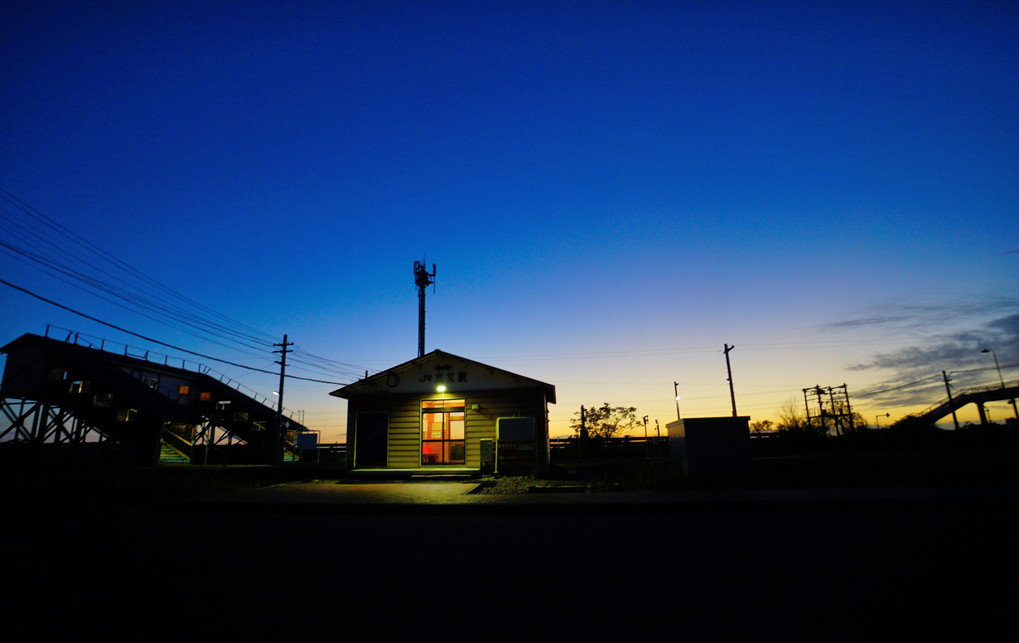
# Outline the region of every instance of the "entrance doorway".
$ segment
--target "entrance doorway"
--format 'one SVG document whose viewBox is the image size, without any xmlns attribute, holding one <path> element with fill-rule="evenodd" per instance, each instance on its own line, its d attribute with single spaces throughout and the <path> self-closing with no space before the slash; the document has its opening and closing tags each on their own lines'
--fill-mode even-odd
<svg viewBox="0 0 1019 643">
<path fill-rule="evenodd" d="M 387 466 L 388 420 L 388 414 L 383 412 L 361 413 L 357 414 L 355 445 L 355 466 L 359 468 L 383 468 Z"/>
</svg>

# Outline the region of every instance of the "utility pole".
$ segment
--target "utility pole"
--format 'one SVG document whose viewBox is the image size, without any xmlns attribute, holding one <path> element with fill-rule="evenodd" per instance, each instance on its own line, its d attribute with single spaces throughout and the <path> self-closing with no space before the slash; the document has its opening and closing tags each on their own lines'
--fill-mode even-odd
<svg viewBox="0 0 1019 643">
<path fill-rule="evenodd" d="M 281 349 L 272 352 L 281 354 L 281 358 L 277 363 L 281 365 L 278 395 L 277 414 L 272 453 L 273 464 L 281 464 L 283 459 L 283 419 L 282 415 L 283 411 L 286 358 L 287 353 L 292 351 L 288 348 L 294 344 L 288 341 L 288 337 L 285 333 L 282 344 L 273 344 Z"/>
<path fill-rule="evenodd" d="M 953 405 L 951 391 L 949 384 L 950 380 L 947 376 L 947 372 L 943 370 L 943 377 L 948 398 L 949 407 L 952 408 L 952 414 L 955 430 L 959 431 L 960 429 L 955 410 Z"/>
<path fill-rule="evenodd" d="M 737 413 L 735 397 L 730 364 L 729 353 L 736 346 L 730 346 L 724 343 L 724 352 L 726 360 L 728 378 L 727 380 L 729 384 L 732 407 L 732 411 L 733 417 L 737 417 Z"/>
<path fill-rule="evenodd" d="M 676 404 L 677 420 L 681 420 L 680 413 L 680 408 L 679 403 L 680 397 L 678 393 L 678 382 L 674 380 L 674 388 Z"/>
<path fill-rule="evenodd" d="M 425 292 L 427 287 L 435 283 L 436 267 L 433 262 L 433 272 L 429 273 L 424 263 L 416 261 L 414 263 L 414 271 L 415 283 L 418 289 L 419 305 L 418 353 L 418 357 L 423 357 L 425 349 Z"/>
<path fill-rule="evenodd" d="M 645 449 L 645 458 L 650 459 L 649 453 L 648 440 L 647 430 L 648 420 L 648 416 L 646 415 L 642 417 L 644 428 L 644 435 L 645 441 L 644 439 Z"/>
<path fill-rule="evenodd" d="M 581 460 L 584 461 L 584 453 L 585 449 L 584 444 L 586 443 L 588 436 L 588 431 L 586 425 L 586 411 L 584 406 L 582 404 L 580 411 L 580 418 L 581 422 L 578 440 L 578 454 Z"/>
</svg>

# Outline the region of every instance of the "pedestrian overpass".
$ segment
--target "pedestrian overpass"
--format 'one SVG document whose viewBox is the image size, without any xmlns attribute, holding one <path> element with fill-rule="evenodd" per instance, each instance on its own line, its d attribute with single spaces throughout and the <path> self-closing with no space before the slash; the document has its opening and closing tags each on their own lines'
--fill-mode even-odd
<svg viewBox="0 0 1019 643">
<path fill-rule="evenodd" d="M 924 424 L 932 424 L 970 404 L 976 404 L 981 424 L 988 424 L 988 419 L 984 406 L 987 402 L 996 401 L 1011 401 L 1015 411 L 1015 400 L 1019 395 L 1019 385 L 1008 385 L 1003 384 L 967 389 L 956 393 L 919 413 L 907 416 L 904 420 L 911 423 Z"/>
<path fill-rule="evenodd" d="M 169 461 L 204 463 L 228 457 L 231 463 L 273 463 L 276 459 L 274 445 L 278 416 L 271 399 L 243 393 L 230 379 L 214 377 L 210 368 L 167 357 L 160 361 L 151 359 L 149 353 L 122 346 L 122 351 L 109 350 L 104 340 L 98 347 L 70 332 L 65 339 L 26 334 L 0 348 L 7 358 L 0 387 L 0 448 L 21 447 L 21 452 L 63 451 L 77 454 L 104 451 L 120 452 L 130 463 L 145 464 Z M 309 430 L 291 418 L 283 416 L 283 457 L 294 452 L 296 436 Z"/>
</svg>

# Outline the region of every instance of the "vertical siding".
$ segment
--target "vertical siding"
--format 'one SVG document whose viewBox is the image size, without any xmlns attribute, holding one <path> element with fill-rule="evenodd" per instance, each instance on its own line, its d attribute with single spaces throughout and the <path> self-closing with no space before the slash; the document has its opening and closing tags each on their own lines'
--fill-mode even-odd
<svg viewBox="0 0 1019 643">
<path fill-rule="evenodd" d="M 373 396 L 348 401 L 348 467 L 356 464 L 356 458 L 349 445 L 353 441 L 356 450 L 356 417 L 358 413 L 384 412 L 388 414 L 387 457 L 387 468 L 412 468 L 420 466 L 419 446 L 420 442 L 419 403 L 417 398 L 390 396 Z"/>
<path fill-rule="evenodd" d="M 480 466 L 480 440 L 484 438 L 496 439 L 497 419 L 512 417 L 531 417 L 535 419 L 536 449 L 543 454 L 547 440 L 547 411 L 541 391 L 487 391 L 471 394 L 467 402 L 469 410 L 471 404 L 480 404 L 480 409 L 476 412 L 469 412 L 469 418 L 476 431 L 469 436 L 467 447 L 467 465 L 474 467 Z"/>
<path fill-rule="evenodd" d="M 390 414 L 389 423 L 388 467 L 401 469 L 406 468 L 415 468 L 420 466 L 420 405 L 419 400 L 416 396 L 412 398 L 395 398 L 388 409 Z"/>
<path fill-rule="evenodd" d="M 484 439 L 496 439 L 497 418 L 514 417 L 531 417 L 535 418 L 536 442 L 539 458 L 543 458 L 547 450 L 547 406 L 541 391 L 530 390 L 516 391 L 498 391 L 466 392 L 462 394 L 466 404 L 465 413 L 465 439 L 466 443 L 465 466 L 473 468 L 480 467 L 480 441 Z M 350 400 L 348 406 L 348 442 L 352 441 L 355 430 L 350 421 L 357 413 L 374 412 L 387 412 L 389 416 L 387 455 L 388 459 L 388 468 L 401 469 L 417 468 L 421 466 L 421 439 L 420 434 L 421 412 L 420 399 L 434 399 L 430 396 L 423 398 L 416 396 L 390 396 L 368 397 L 357 400 Z M 474 404 L 480 405 L 477 411 L 471 410 Z M 352 451 L 348 449 L 348 458 L 352 457 Z"/>
</svg>

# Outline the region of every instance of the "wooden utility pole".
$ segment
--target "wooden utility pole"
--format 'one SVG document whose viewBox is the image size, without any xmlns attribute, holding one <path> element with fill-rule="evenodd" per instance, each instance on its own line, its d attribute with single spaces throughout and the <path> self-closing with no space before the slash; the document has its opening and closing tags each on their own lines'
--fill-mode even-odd
<svg viewBox="0 0 1019 643">
<path fill-rule="evenodd" d="M 281 354 L 281 358 L 277 363 L 281 365 L 278 393 L 277 413 L 273 444 L 272 455 L 273 464 L 281 464 L 283 460 L 283 419 L 282 415 L 283 411 L 286 358 L 287 353 L 292 351 L 288 348 L 294 344 L 288 342 L 288 337 L 285 333 L 282 344 L 273 344 L 281 349 L 272 352 Z"/>
<path fill-rule="evenodd" d="M 725 354 L 727 370 L 730 392 L 732 408 L 732 413 L 733 417 L 737 417 L 737 412 L 732 378 L 730 361 L 729 356 L 729 352 L 736 346 L 730 346 L 724 343 L 724 354 Z"/>
</svg>

